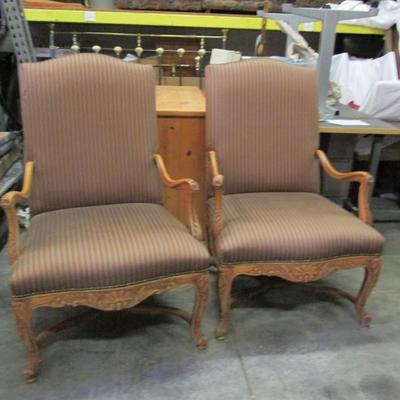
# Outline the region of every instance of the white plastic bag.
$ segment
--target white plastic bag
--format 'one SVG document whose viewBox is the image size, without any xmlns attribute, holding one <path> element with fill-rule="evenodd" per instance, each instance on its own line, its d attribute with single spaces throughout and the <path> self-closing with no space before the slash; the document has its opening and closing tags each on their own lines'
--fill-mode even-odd
<svg viewBox="0 0 400 400">
<path fill-rule="evenodd" d="M 386 30 L 400 21 L 400 3 L 392 0 L 381 0 L 378 6 L 378 15 L 372 17 L 341 21 L 338 21 L 343 24 L 358 25 L 382 29 Z M 350 1 L 345 1 L 337 5 L 331 5 L 331 8 L 335 9 L 359 11 L 368 11 L 371 7 L 360 1 Z"/>
<path fill-rule="evenodd" d="M 331 67 L 331 80 L 339 84 L 342 94 L 341 103 L 346 104 L 353 102 L 360 107 L 365 102 L 370 91 L 377 81 L 398 81 L 398 76 L 395 55 L 393 51 L 384 56 L 376 59 L 350 59 L 347 53 L 337 55 L 333 55 Z"/>
<path fill-rule="evenodd" d="M 392 121 L 400 121 L 400 81 L 379 81 L 374 83 L 374 84 L 361 105 L 359 110 L 375 118 L 377 118 Z"/>
</svg>

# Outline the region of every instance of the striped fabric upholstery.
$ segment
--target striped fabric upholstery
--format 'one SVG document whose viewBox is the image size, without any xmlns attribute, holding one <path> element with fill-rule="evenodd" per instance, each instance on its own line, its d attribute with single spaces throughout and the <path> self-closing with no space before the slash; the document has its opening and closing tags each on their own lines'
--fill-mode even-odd
<svg viewBox="0 0 400 400">
<path fill-rule="evenodd" d="M 315 73 L 309 69 L 296 67 L 277 61 L 266 59 L 255 59 L 248 61 L 219 65 L 209 65 L 206 69 L 206 85 L 207 111 L 206 124 L 208 147 L 216 150 L 221 172 L 225 177 L 225 194 L 248 192 L 277 191 L 319 192 L 319 168 L 314 153 L 319 144 L 318 125 L 317 83 Z"/>
<path fill-rule="evenodd" d="M 383 237 L 375 230 L 354 216 L 323 197 L 312 193 L 275 193 L 232 194 L 224 197 L 224 228 L 215 242 L 215 249 L 218 259 L 224 263 L 241 263 L 246 262 L 312 260 L 359 255 L 372 255 L 381 253 L 383 245 Z"/>
<path fill-rule="evenodd" d="M 192 237 L 184 226 L 159 204 L 131 204 L 107 205 L 54 211 L 41 214 L 33 218 L 25 240 L 24 251 L 13 267 L 10 283 L 13 295 L 20 296 L 56 291 L 97 288 L 115 287 L 157 278 L 192 272 L 206 269 L 209 264 L 209 255 L 204 245 Z"/>
<path fill-rule="evenodd" d="M 35 172 L 33 190 L 30 206 L 33 215 L 52 210 L 94 205 L 136 202 L 160 202 L 160 187 L 152 156 L 157 149 L 157 133 L 155 103 L 155 84 L 153 71 L 150 66 L 128 64 L 111 57 L 95 54 L 81 54 L 33 64 L 23 64 L 20 68 L 20 83 L 23 123 L 25 131 L 26 160 L 35 161 Z"/>
</svg>

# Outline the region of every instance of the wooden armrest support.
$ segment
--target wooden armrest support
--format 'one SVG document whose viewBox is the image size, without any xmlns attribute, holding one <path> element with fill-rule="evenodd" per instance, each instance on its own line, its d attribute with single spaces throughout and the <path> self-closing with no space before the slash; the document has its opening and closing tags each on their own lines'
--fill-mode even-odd
<svg viewBox="0 0 400 400">
<path fill-rule="evenodd" d="M 372 225 L 372 219 L 371 212 L 369 206 L 369 201 L 368 197 L 369 187 L 372 182 L 373 184 L 373 177 L 369 173 L 362 171 L 356 171 L 352 172 L 344 173 L 337 171 L 334 167 L 330 162 L 326 154 L 321 150 L 316 150 L 316 154 L 325 172 L 334 179 L 346 181 L 353 181 L 359 183 L 358 200 L 359 218 L 367 224 Z"/>
<path fill-rule="evenodd" d="M 155 154 L 154 159 L 161 179 L 164 185 L 169 188 L 179 190 L 183 190 L 185 195 L 185 203 L 188 211 L 188 215 L 190 227 L 190 232 L 196 239 L 201 240 L 203 239 L 202 231 L 194 205 L 194 198 L 193 193 L 200 190 L 199 184 L 194 180 L 185 178 L 176 180 L 171 177 L 168 172 L 164 162 L 163 157 L 159 154 Z"/>
<path fill-rule="evenodd" d="M 154 157 L 160 176 L 164 184 L 168 187 L 174 189 L 183 189 L 188 188 L 193 191 L 197 191 L 200 189 L 198 184 L 195 180 L 186 178 L 176 180 L 171 177 L 168 172 L 165 165 L 163 158 L 160 154 L 155 154 Z"/>
<path fill-rule="evenodd" d="M 16 212 L 16 204 L 27 201 L 29 199 L 31 191 L 33 178 L 34 164 L 32 161 L 28 161 L 25 165 L 23 184 L 22 191 L 11 191 L 7 193 L 1 198 L 0 205 L 4 210 L 7 218 L 8 226 L 8 254 L 11 264 L 14 263 L 20 254 L 20 245 L 19 224 Z"/>
<path fill-rule="evenodd" d="M 212 179 L 212 186 L 216 189 L 222 188 L 223 186 L 224 181 L 224 177 L 221 173 L 220 175 L 218 165 L 216 153 L 214 150 L 208 152 L 211 169 Z"/>
<path fill-rule="evenodd" d="M 212 149 L 208 154 L 211 169 L 212 181 L 212 186 L 214 190 L 214 197 L 215 201 L 214 214 L 212 217 L 212 232 L 215 239 L 223 228 L 224 223 L 223 204 L 223 191 L 224 177 L 219 171 L 216 152 Z"/>
</svg>

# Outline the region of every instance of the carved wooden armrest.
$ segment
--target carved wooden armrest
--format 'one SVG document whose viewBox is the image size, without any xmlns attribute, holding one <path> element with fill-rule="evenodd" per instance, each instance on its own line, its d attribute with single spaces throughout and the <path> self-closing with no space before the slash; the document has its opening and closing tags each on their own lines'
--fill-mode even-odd
<svg viewBox="0 0 400 400">
<path fill-rule="evenodd" d="M 330 162 L 325 153 L 321 150 L 316 150 L 316 155 L 320 161 L 322 166 L 324 170 L 327 174 L 335 179 L 339 180 L 350 181 L 354 181 L 359 183 L 358 200 L 358 211 L 359 218 L 367 224 L 372 225 L 372 219 L 371 212 L 369 206 L 369 200 L 368 196 L 369 188 L 370 184 L 373 183 L 373 177 L 369 173 L 362 171 L 357 171 L 345 173 L 340 172 L 336 170 Z"/>
<path fill-rule="evenodd" d="M 214 238 L 216 238 L 223 228 L 224 221 L 223 208 L 223 191 L 224 177 L 219 171 L 216 152 L 212 149 L 208 154 L 211 169 L 212 181 L 212 185 L 214 192 L 215 205 L 214 209 L 214 213 L 212 223 L 212 230 Z"/>
<path fill-rule="evenodd" d="M 154 160 L 157 166 L 161 179 L 165 186 L 172 189 L 180 190 L 184 191 L 185 205 L 187 209 L 191 233 L 196 239 L 201 240 L 203 239 L 202 231 L 194 205 L 194 198 L 193 193 L 200 190 L 199 185 L 195 180 L 186 178 L 176 180 L 171 177 L 168 172 L 165 165 L 163 158 L 160 154 L 154 154 Z"/>
<path fill-rule="evenodd" d="M 16 210 L 16 204 L 27 201 L 29 199 L 31 191 L 33 176 L 34 164 L 32 161 L 28 161 L 25 165 L 23 184 L 22 191 L 11 191 L 7 193 L 1 198 L 0 205 L 4 210 L 7 218 L 8 226 L 8 254 L 11 264 L 14 263 L 20 254 L 20 244 L 19 225 Z"/>
</svg>

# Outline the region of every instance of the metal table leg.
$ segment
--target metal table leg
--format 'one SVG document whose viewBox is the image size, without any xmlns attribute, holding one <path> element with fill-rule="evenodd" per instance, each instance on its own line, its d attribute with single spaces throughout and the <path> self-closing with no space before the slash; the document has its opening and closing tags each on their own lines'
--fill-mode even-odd
<svg viewBox="0 0 400 400">
<path fill-rule="evenodd" d="M 374 177 L 374 181 L 371 186 L 369 196 L 370 204 L 372 199 L 376 181 L 379 169 L 379 164 L 383 147 L 384 135 L 375 135 L 373 141 L 369 163 L 369 170 L 370 174 Z M 400 209 L 397 207 L 388 207 L 384 206 L 383 208 L 379 207 L 382 200 L 375 199 L 373 203 L 375 203 L 375 207 L 371 203 L 371 210 L 375 221 L 385 222 L 400 221 Z"/>
</svg>

